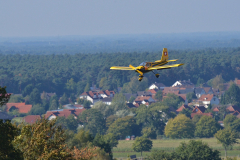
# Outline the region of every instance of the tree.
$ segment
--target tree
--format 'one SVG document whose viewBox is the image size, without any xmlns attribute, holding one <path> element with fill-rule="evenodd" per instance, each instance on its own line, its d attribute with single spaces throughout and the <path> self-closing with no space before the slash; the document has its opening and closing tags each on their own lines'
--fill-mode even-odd
<svg viewBox="0 0 240 160">
<path fill-rule="evenodd" d="M 109 116 L 114 114 L 113 111 L 114 113 L 114 109 L 110 106 L 106 104 L 101 101 L 96 102 L 92 107 L 93 108 L 94 108 L 101 112 L 104 116 L 105 117 L 109 117 Z"/>
<path fill-rule="evenodd" d="M 34 104 L 30 111 L 30 114 L 35 115 L 41 115 L 45 113 L 46 112 L 44 108 L 43 108 L 41 104 Z"/>
<path fill-rule="evenodd" d="M 151 152 L 150 156 L 149 156 L 145 159 L 148 160 L 174 160 L 175 158 L 174 153 L 175 155 L 175 152 L 169 153 L 163 150 L 158 150 L 155 149 L 151 150 Z"/>
<path fill-rule="evenodd" d="M 34 87 L 32 84 L 30 84 L 26 86 L 22 92 L 23 97 L 28 96 L 26 95 L 31 95 L 29 94 L 33 91 Z"/>
<path fill-rule="evenodd" d="M 234 131 L 229 130 L 231 129 L 222 129 L 224 130 L 220 130 L 213 136 L 221 143 L 225 150 L 225 157 L 227 157 L 227 147 L 234 145 L 234 144 L 239 142 L 237 142 L 238 134 Z"/>
<path fill-rule="evenodd" d="M 85 100 L 83 104 L 84 108 L 89 109 L 91 104 L 92 104 L 91 101 Z"/>
<path fill-rule="evenodd" d="M 75 118 L 72 114 L 70 115 L 66 118 L 67 129 L 68 128 L 70 130 L 76 131 L 76 130 L 78 126 L 78 120 L 76 119 Z"/>
<path fill-rule="evenodd" d="M 30 94 L 29 98 L 29 102 L 32 104 L 40 104 L 42 102 L 41 99 L 39 90 L 36 88 L 34 88 Z"/>
<path fill-rule="evenodd" d="M 225 91 L 224 98 L 224 104 L 228 104 L 237 105 L 237 106 L 240 105 L 240 89 L 234 82 L 226 92 Z"/>
<path fill-rule="evenodd" d="M 60 99 L 60 104 L 62 105 L 69 104 L 69 101 L 67 95 L 64 93 L 62 97 Z"/>
<path fill-rule="evenodd" d="M 196 137 L 205 137 L 210 138 L 208 137 L 213 137 L 215 133 L 219 130 L 221 126 L 214 120 L 215 119 L 209 116 L 202 116 L 198 122 L 196 123 L 195 134 Z"/>
<path fill-rule="evenodd" d="M 192 138 L 194 136 L 194 132 L 195 128 L 193 123 L 192 122 L 189 118 L 182 114 L 179 115 L 173 119 L 170 119 L 167 124 L 164 131 L 166 136 L 172 138 Z"/>
<path fill-rule="evenodd" d="M 94 136 L 98 133 L 101 134 L 105 134 L 106 124 L 104 117 L 101 112 L 100 112 L 96 109 L 89 109 L 84 111 L 79 115 L 79 119 L 82 123 L 83 121 L 84 129 L 88 131 L 90 131 L 88 132 Z"/>
<path fill-rule="evenodd" d="M 84 92 L 86 92 L 90 91 L 90 84 L 88 82 L 84 89 Z"/>
<path fill-rule="evenodd" d="M 19 129 L 8 120 L 4 122 L 2 121 L 4 120 L 0 120 L 0 155 L 0 159 L 3 160 L 23 160 L 23 156 L 21 151 L 15 148 L 14 147 L 12 143 L 12 142 L 16 136 L 18 136 Z"/>
<path fill-rule="evenodd" d="M 57 110 L 58 108 L 58 104 L 56 100 L 54 99 L 53 99 L 50 104 L 49 110 Z"/>
<path fill-rule="evenodd" d="M 191 93 L 187 93 L 186 97 L 189 103 L 192 102 L 193 99 L 197 99 L 197 98 L 194 92 L 189 92 Z"/>
<path fill-rule="evenodd" d="M 93 145 L 102 148 L 100 149 L 104 149 L 105 152 L 108 153 L 112 160 L 113 155 L 112 152 L 112 148 L 109 142 L 106 141 L 103 135 L 100 135 L 98 132 L 94 138 L 93 143 Z"/>
<path fill-rule="evenodd" d="M 163 98 L 162 94 L 162 90 L 158 90 L 155 96 L 155 99 L 159 100 L 157 101 L 162 101 L 162 96 Z"/>
<path fill-rule="evenodd" d="M 213 149 L 208 146 L 208 144 L 204 143 L 201 141 L 190 140 L 188 143 L 184 142 L 181 143 L 180 146 L 176 148 L 175 152 L 176 156 L 176 159 L 181 160 L 187 160 L 185 159 L 192 160 L 221 160 L 220 153 L 220 152 L 216 150 L 214 152 Z"/>
<path fill-rule="evenodd" d="M 226 115 L 226 116 L 223 121 L 224 123 L 224 127 L 226 128 L 230 128 L 231 130 L 234 121 L 238 118 L 237 117 L 231 114 L 230 114 Z"/>
<path fill-rule="evenodd" d="M 8 103 L 21 103 L 25 101 L 23 97 L 18 95 L 11 95 L 10 99 L 9 99 Z"/>
<path fill-rule="evenodd" d="M 152 141 L 144 137 L 136 137 L 136 138 L 133 144 L 132 145 L 133 150 L 137 152 L 141 152 L 141 157 L 142 155 L 142 151 L 150 151 L 152 148 Z"/>
<path fill-rule="evenodd" d="M 3 89 L 0 85 L 0 106 L 1 108 L 3 104 L 4 105 L 9 101 L 11 94 L 7 93 L 6 88 L 7 87 L 3 87 Z"/>
<path fill-rule="evenodd" d="M 222 77 L 222 75 L 217 75 L 212 81 L 212 87 L 216 89 L 220 89 L 218 90 L 223 91 L 224 90 L 224 86 L 223 85 L 224 81 Z"/>
<path fill-rule="evenodd" d="M 182 102 L 184 102 L 184 100 L 178 96 L 172 93 L 168 93 L 166 98 L 164 98 L 162 103 L 166 106 L 172 107 L 176 109 L 177 109 L 179 104 Z"/>
<path fill-rule="evenodd" d="M 129 103 L 133 103 L 136 98 L 137 97 L 131 96 L 129 100 Z M 156 98 L 156 97 L 155 96 L 155 98 Z"/>
<path fill-rule="evenodd" d="M 117 94 L 115 94 L 113 99 L 112 100 L 111 106 L 113 106 L 115 112 L 119 110 L 127 109 L 126 103 L 126 99 L 124 95 L 121 93 Z"/>
<path fill-rule="evenodd" d="M 145 78 L 140 82 L 138 81 L 138 77 L 134 76 L 133 76 L 130 81 L 129 83 L 124 84 L 122 88 L 121 93 L 136 93 L 138 91 L 144 91 L 147 87 L 148 89 L 148 80 L 149 79 Z"/>
<path fill-rule="evenodd" d="M 44 118 L 31 125 L 29 124 L 18 126 L 21 131 L 19 136 L 15 137 L 13 142 L 16 148 L 23 152 L 23 155 L 24 159 L 29 159 L 33 160 L 38 159 L 66 159 L 71 156 L 67 151 L 67 149 L 65 144 L 66 136 L 64 135 L 64 131 L 61 126 L 56 126 L 55 124 L 56 120 L 52 120 L 50 121 Z"/>
<path fill-rule="evenodd" d="M 183 110 L 180 112 L 178 113 L 183 114 L 189 118 L 191 118 L 191 116 L 192 110 L 191 110 L 187 108 L 185 109 L 184 107 Z"/>
<path fill-rule="evenodd" d="M 115 135 L 118 138 L 122 138 L 124 137 L 125 139 L 125 136 L 132 135 L 134 130 L 134 127 L 136 127 L 136 123 L 134 118 L 131 116 L 125 116 L 127 117 L 119 118 L 112 123 L 109 127 L 107 133 L 111 133 Z"/>
<path fill-rule="evenodd" d="M 197 81 L 196 87 L 197 86 L 201 86 L 201 83 L 202 85 L 205 81 L 201 78 L 199 77 Z"/>
</svg>

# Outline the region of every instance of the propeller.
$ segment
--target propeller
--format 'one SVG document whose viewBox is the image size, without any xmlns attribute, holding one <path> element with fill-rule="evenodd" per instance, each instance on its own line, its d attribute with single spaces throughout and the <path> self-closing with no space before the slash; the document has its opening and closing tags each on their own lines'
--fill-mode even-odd
<svg viewBox="0 0 240 160">
<path fill-rule="evenodd" d="M 143 72 L 140 71 L 135 67 L 131 65 L 128 66 L 130 67 L 140 74 L 142 76 L 143 76 Z"/>
</svg>

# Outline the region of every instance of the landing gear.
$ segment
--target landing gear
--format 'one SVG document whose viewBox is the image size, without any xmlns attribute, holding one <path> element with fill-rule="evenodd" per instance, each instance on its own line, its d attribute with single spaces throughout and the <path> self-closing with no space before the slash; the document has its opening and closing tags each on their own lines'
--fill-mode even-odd
<svg viewBox="0 0 240 160">
<path fill-rule="evenodd" d="M 160 74 L 156 74 L 152 71 L 158 79 L 159 75 Z"/>
<path fill-rule="evenodd" d="M 139 75 L 139 79 L 137 80 L 141 81 L 143 79 L 143 75 Z"/>
</svg>

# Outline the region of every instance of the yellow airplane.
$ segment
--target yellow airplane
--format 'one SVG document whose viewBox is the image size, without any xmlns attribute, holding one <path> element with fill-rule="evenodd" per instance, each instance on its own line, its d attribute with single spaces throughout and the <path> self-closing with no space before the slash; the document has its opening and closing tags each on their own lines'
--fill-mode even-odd
<svg viewBox="0 0 240 160">
<path fill-rule="evenodd" d="M 154 73 L 157 78 L 159 77 L 159 74 L 155 74 L 153 71 L 154 70 L 169 69 L 173 67 L 178 67 L 184 64 L 178 64 L 168 65 L 164 65 L 167 64 L 169 62 L 177 61 L 178 59 L 171 60 L 167 60 L 169 59 L 168 54 L 167 48 L 163 48 L 163 50 L 161 60 L 158 60 L 154 62 L 142 62 L 138 67 L 134 67 L 131 65 L 128 66 L 130 67 L 113 66 L 109 69 L 116 70 L 134 70 L 134 71 L 139 73 L 139 79 L 137 80 L 141 81 L 143 78 L 143 74 L 152 71 Z"/>
</svg>

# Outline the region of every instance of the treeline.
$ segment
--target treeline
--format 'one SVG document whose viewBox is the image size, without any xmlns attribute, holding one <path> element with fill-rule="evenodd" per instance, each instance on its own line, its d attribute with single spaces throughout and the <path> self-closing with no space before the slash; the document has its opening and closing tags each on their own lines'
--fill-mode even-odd
<svg viewBox="0 0 240 160">
<path fill-rule="evenodd" d="M 64 91 L 68 94 L 72 93 L 79 94 L 83 92 L 87 85 L 90 87 L 94 84 L 105 89 L 117 90 L 117 87 L 122 87 L 125 83 L 129 82 L 132 77 L 138 75 L 137 73 L 129 71 L 118 71 L 108 69 L 112 66 L 127 66 L 130 64 L 137 67 L 142 61 L 154 61 L 161 58 L 161 51 L 152 53 L 147 52 L 141 53 L 113 53 L 109 54 L 105 53 L 93 54 L 79 54 L 71 55 L 67 54 L 57 55 L 23 55 L 19 54 L 11 55 L 1 55 L 0 64 L 0 86 L 7 86 L 7 91 L 10 93 L 21 93 L 26 89 L 27 85 L 32 85 L 40 91 L 55 92 L 59 95 L 63 95 Z M 158 71 L 161 76 L 157 79 L 154 74 L 150 73 L 146 74 L 144 78 L 147 82 L 148 85 L 154 82 L 160 82 L 166 85 L 171 85 L 177 80 L 186 80 L 190 79 L 194 84 L 200 78 L 206 81 L 216 76 L 221 74 L 224 80 L 228 81 L 236 78 L 240 78 L 240 48 L 227 48 L 223 49 L 210 49 L 190 51 L 169 50 L 170 59 L 179 59 L 178 63 L 184 63 L 184 65 L 180 67 L 167 70 Z"/>
</svg>

